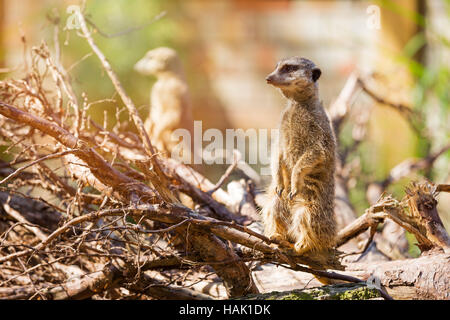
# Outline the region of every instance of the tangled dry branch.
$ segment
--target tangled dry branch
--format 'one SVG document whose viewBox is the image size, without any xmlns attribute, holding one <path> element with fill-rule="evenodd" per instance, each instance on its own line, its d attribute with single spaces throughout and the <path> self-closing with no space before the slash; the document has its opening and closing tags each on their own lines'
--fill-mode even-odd
<svg viewBox="0 0 450 320">
<path fill-rule="evenodd" d="M 0 162 L 0 235 L 0 298 L 45 299 L 78 299 L 90 297 L 119 298 L 126 292 L 128 298 L 148 297 L 155 298 L 207 299 L 212 297 L 193 288 L 198 282 L 213 283 L 210 275 L 216 275 L 223 283 L 230 298 L 258 292 L 251 271 L 260 263 L 272 263 L 325 278 L 361 283 L 359 278 L 333 271 L 323 271 L 324 264 L 330 269 L 342 270 L 338 250 L 326 261 L 317 261 L 314 256 L 300 256 L 249 227 L 258 217 L 255 190 L 241 185 L 239 203 L 227 192 L 220 188 L 236 165 L 231 166 L 216 185 L 190 167 L 159 155 L 154 148 L 135 107 L 106 58 L 94 42 L 83 15 L 80 15 L 81 31 L 107 73 L 129 113 L 135 127 L 131 128 L 119 121 L 112 131 L 88 118 L 87 110 L 98 101 L 89 102 L 84 93 L 81 104 L 58 57 L 52 57 L 46 43 L 32 49 L 31 64 L 22 80 L 11 79 L 0 82 L 0 135 L 12 160 Z M 400 202 L 384 196 L 362 216 L 340 232 L 339 246 L 370 228 L 374 229 L 388 217 L 415 235 L 424 251 L 438 247 L 447 250 L 449 242 L 444 230 L 430 230 L 427 223 L 418 224 L 411 216 L 420 216 L 425 220 L 438 212 L 423 216 L 422 199 L 426 197 L 435 207 L 434 192 L 448 190 L 448 186 L 438 185 L 431 191 L 424 186 L 410 189 L 407 200 Z M 192 199 L 194 205 L 191 209 L 181 203 L 179 194 L 185 194 Z M 345 108 L 340 119 L 335 119 L 336 128 L 346 115 Z M 381 289 L 384 297 L 390 297 Z"/>
</svg>

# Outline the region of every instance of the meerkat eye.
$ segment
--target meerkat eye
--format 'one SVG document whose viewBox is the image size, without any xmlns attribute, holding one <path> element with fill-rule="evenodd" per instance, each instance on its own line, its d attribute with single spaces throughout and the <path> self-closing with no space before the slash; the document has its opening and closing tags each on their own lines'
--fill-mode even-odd
<svg viewBox="0 0 450 320">
<path fill-rule="evenodd" d="M 280 71 L 283 73 L 288 73 L 296 71 L 300 68 L 299 67 L 298 65 L 293 65 L 287 64 L 283 66 Z"/>
</svg>

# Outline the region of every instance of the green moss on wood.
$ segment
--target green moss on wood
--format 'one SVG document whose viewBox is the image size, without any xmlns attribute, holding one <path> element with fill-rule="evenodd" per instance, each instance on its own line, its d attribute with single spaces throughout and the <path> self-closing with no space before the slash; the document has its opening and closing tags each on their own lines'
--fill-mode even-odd
<svg viewBox="0 0 450 320">
<path fill-rule="evenodd" d="M 240 299 L 253 300 L 365 300 L 381 297 L 377 290 L 368 288 L 365 284 L 337 284 L 335 285 L 330 285 L 321 287 L 306 289 L 299 289 L 283 292 L 278 292 L 276 291 L 264 294 L 250 295 Z"/>
</svg>

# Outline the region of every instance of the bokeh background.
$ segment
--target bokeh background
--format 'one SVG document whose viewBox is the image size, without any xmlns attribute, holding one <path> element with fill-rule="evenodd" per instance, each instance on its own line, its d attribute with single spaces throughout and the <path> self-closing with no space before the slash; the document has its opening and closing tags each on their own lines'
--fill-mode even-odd
<svg viewBox="0 0 450 320">
<path fill-rule="evenodd" d="M 376 90 L 379 95 L 388 100 L 407 105 L 425 113 L 425 126 L 430 138 L 415 134 L 405 120 L 398 113 L 363 96 L 353 103 L 359 108 L 372 107 L 367 138 L 354 155 L 360 159 L 360 172 L 351 184 L 351 201 L 360 214 L 368 205 L 364 189 L 366 180 L 383 180 L 394 166 L 409 157 L 423 157 L 449 143 L 450 139 L 450 0 L 325 1 L 261 0 L 87 0 L 85 11 L 103 33 L 113 35 L 135 27 L 143 26 L 119 36 L 108 37 L 97 33 L 94 38 L 111 63 L 129 94 L 140 107 L 141 116 L 145 118 L 149 109 L 149 91 L 155 79 L 137 74 L 132 67 L 149 49 L 168 45 L 178 51 L 182 59 L 193 99 L 194 119 L 203 121 L 203 129 L 217 128 L 223 131 L 228 128 L 275 128 L 285 102 L 277 91 L 267 85 L 264 79 L 280 58 L 293 55 L 308 57 L 321 67 L 323 72 L 320 82 L 321 97 L 327 108 L 340 92 L 348 76 L 355 70 L 368 75 L 374 72 L 380 75 Z M 47 18 L 58 12 L 63 26 L 69 15 L 67 9 L 69 5 L 79 5 L 81 1 L 41 0 L 0 0 L 0 65 L 2 78 L 19 76 L 23 60 L 24 47 L 21 38 L 24 34 L 28 48 L 44 41 L 53 46 L 53 28 Z M 90 101 L 113 97 L 114 89 L 95 56 L 85 56 L 91 51 L 85 40 L 78 36 L 76 30 L 64 30 L 60 36 L 63 63 L 70 70 L 78 95 L 85 91 Z M 432 172 L 427 172 L 426 176 L 436 183 L 449 183 L 450 151 L 438 159 Z M 115 114 L 116 105 L 103 103 L 90 110 L 91 118 L 103 124 L 104 111 Z M 450 197 L 441 193 L 439 208 L 446 227 L 450 230 Z M 411 180 L 421 178 L 415 174 L 390 186 L 388 190 L 400 199 L 404 193 L 404 186 Z M 369 23 L 374 17 L 373 5 L 380 10 L 380 27 Z M 219 167 L 208 173 L 213 180 L 222 174 L 225 167 Z M 343 130 L 343 140 L 351 138 L 351 122 Z M 147 26 L 153 17 L 165 11 L 165 17 Z M 257 146 L 250 145 L 248 152 L 257 152 Z M 107 118 L 113 126 L 114 115 Z"/>
</svg>

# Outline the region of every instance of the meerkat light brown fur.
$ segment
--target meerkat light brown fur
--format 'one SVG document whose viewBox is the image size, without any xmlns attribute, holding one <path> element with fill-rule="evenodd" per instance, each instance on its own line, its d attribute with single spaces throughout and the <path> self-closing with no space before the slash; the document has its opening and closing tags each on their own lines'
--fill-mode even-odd
<svg viewBox="0 0 450 320">
<path fill-rule="evenodd" d="M 320 69 L 310 60 L 298 57 L 292 57 L 281 61 L 277 64 L 276 68 L 266 79 L 268 83 L 280 89 L 281 93 L 288 99 L 288 103 L 281 116 L 278 148 L 272 158 L 272 181 L 268 191 L 268 200 L 262 212 L 266 235 L 274 239 L 291 242 L 298 253 L 316 253 L 320 251 L 327 251 L 335 246 L 336 224 L 334 212 L 335 138 L 328 118 L 319 98 L 317 81 L 321 74 Z"/>
<path fill-rule="evenodd" d="M 159 150 L 170 153 L 178 143 L 172 136 L 173 131 L 179 128 L 183 128 L 188 130 L 192 135 L 193 129 L 193 123 L 191 103 L 190 99 L 188 86 L 186 82 L 181 62 L 175 50 L 165 47 L 160 47 L 147 52 L 145 56 L 135 64 L 134 69 L 138 72 L 144 75 L 153 75 L 157 77 L 157 81 L 152 88 L 150 100 L 151 104 L 149 116 L 145 123 L 146 130 L 150 134 L 152 141 Z"/>
</svg>

